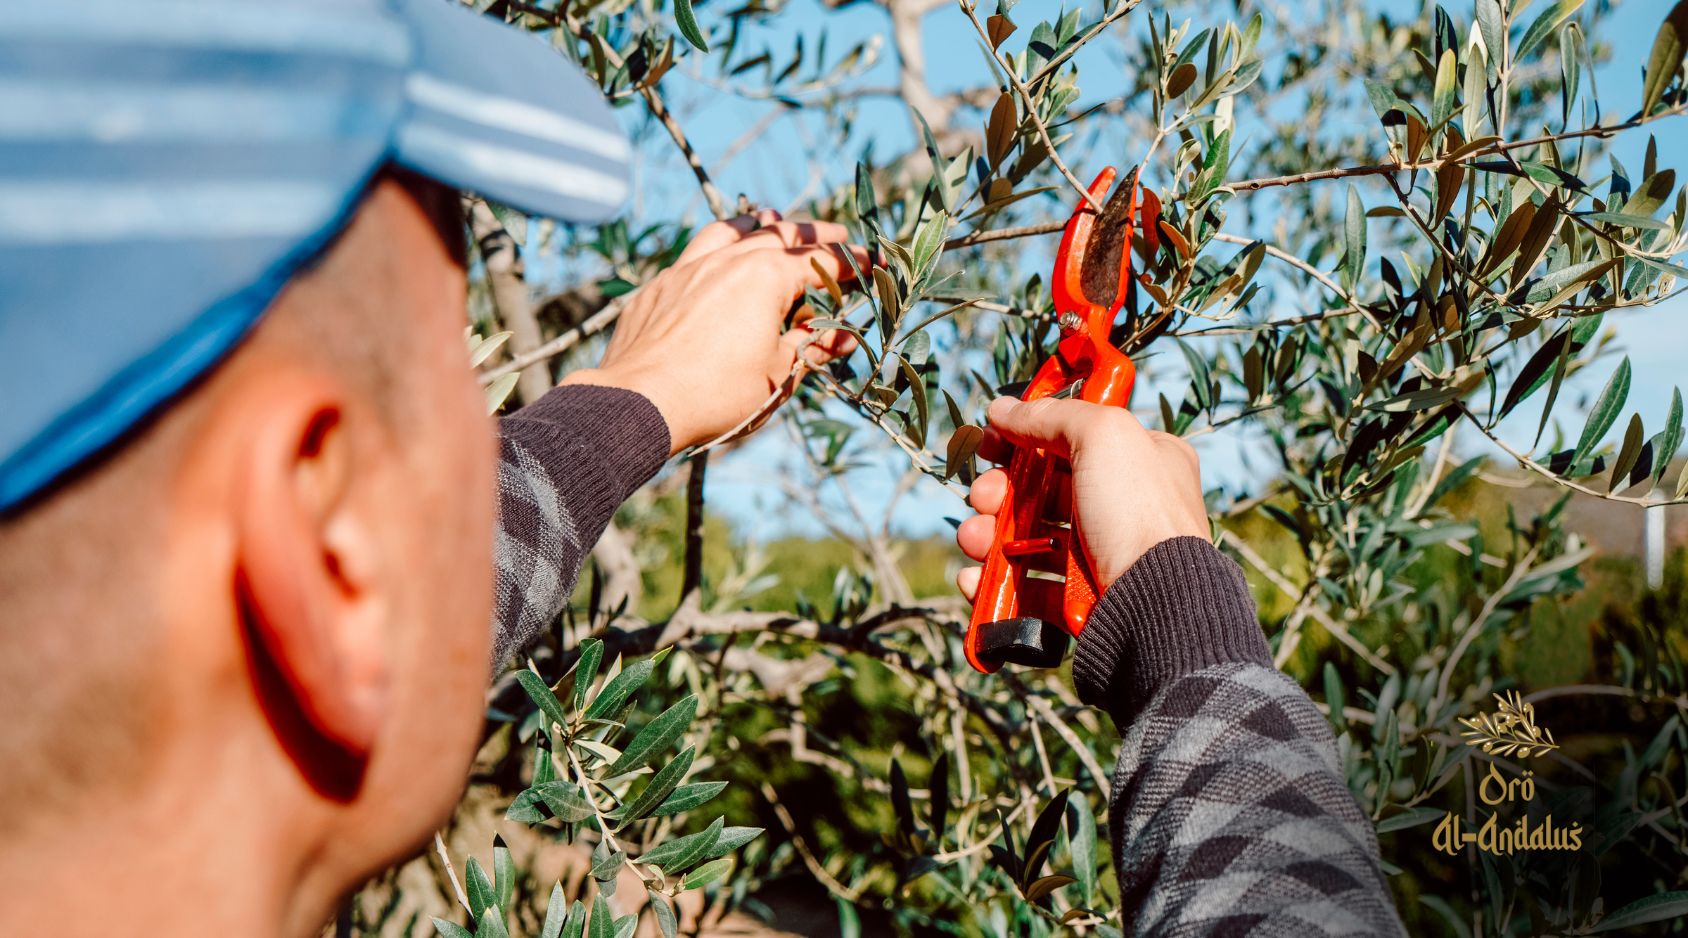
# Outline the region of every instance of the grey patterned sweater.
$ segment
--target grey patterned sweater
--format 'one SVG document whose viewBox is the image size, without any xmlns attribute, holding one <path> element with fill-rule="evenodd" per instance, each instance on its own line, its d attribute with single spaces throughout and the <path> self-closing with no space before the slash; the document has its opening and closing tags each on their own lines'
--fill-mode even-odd
<svg viewBox="0 0 1688 938">
<path fill-rule="evenodd" d="M 659 470 L 671 451 L 668 428 L 656 407 L 641 395 L 625 390 L 583 385 L 556 387 L 537 401 L 500 420 L 499 513 L 496 552 L 494 667 L 505 663 L 513 654 L 531 644 L 562 610 L 572 592 L 586 556 L 610 522 L 617 507 Z"/>
<path fill-rule="evenodd" d="M 1404 934 L 1383 876 L 1373 827 L 1348 792 L 1328 725 L 1302 689 L 1274 667 L 1240 568 L 1202 538 L 1168 540 L 1151 549 L 1105 592 L 1080 635 L 1072 672 L 1082 700 L 1109 710 L 1123 735 L 1108 823 L 1128 934 L 1162 936 L 1363 936 Z"/>
<path fill-rule="evenodd" d="M 1403 935 L 1380 867 L 1373 829 L 1346 789 L 1328 726 L 1301 688 L 1274 669 L 1240 569 L 1203 539 L 1179 538 L 1154 547 L 1106 591 L 1080 637 L 1073 664 L 1074 681 L 1084 701 L 1107 709 L 1124 733 L 1108 820 L 1127 934 L 1150 936 L 1317 936 Z M 659 470 L 670 449 L 667 429 L 655 407 L 636 393 L 572 385 L 558 389 L 501 422 L 500 525 L 497 553 L 497 660 L 501 662 L 534 639 L 563 608 L 586 555 L 621 502 Z"/>
</svg>

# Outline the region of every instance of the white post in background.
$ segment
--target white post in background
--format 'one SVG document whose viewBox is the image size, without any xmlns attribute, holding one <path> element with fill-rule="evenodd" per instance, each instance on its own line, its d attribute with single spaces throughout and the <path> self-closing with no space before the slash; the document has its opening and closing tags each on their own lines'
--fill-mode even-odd
<svg viewBox="0 0 1688 938">
<path fill-rule="evenodd" d="M 1643 509 L 1644 519 L 1644 565 L 1646 582 L 1649 589 L 1656 590 L 1662 588 L 1666 542 L 1665 508 L 1660 505 L 1652 505 Z"/>
</svg>

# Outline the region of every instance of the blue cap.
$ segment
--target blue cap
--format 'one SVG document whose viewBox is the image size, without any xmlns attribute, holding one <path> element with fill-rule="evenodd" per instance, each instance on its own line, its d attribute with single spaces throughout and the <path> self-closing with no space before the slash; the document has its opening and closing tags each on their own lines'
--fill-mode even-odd
<svg viewBox="0 0 1688 938">
<path fill-rule="evenodd" d="M 614 213 L 628 190 L 629 145 L 598 88 L 546 43 L 447 0 L 81 0 L 76 4 L 0 2 L 0 511 L 15 507 L 118 438 L 228 354 L 284 286 L 344 225 L 371 177 L 385 165 L 397 165 L 534 215 L 591 223 Z"/>
</svg>

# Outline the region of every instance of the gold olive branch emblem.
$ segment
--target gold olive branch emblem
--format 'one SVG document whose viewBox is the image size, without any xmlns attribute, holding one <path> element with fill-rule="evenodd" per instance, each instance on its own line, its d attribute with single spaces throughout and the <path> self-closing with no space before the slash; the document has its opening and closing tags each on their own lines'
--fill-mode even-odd
<svg viewBox="0 0 1688 938">
<path fill-rule="evenodd" d="M 1480 746 L 1483 752 L 1503 756 L 1517 755 L 1520 759 L 1537 756 L 1559 747 L 1548 730 L 1536 725 L 1533 705 L 1524 701 L 1521 695 L 1514 691 L 1505 696 L 1494 694 L 1498 706 L 1494 714 L 1483 714 L 1470 718 L 1459 718 L 1458 722 L 1467 727 L 1461 734 L 1469 746 Z"/>
</svg>

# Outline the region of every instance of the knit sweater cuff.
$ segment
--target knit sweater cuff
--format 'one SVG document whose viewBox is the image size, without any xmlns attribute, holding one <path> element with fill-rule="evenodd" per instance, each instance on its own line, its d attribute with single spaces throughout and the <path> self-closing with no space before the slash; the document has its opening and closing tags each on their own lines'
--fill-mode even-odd
<svg viewBox="0 0 1688 938">
<path fill-rule="evenodd" d="M 1273 664 L 1241 569 L 1203 538 L 1185 536 L 1167 540 L 1150 549 L 1104 592 L 1079 637 L 1072 668 L 1077 692 L 1086 703 L 1108 709 L 1122 733 L 1163 688 L 1184 675 L 1218 663 L 1253 662 L 1269 667 Z"/>
<path fill-rule="evenodd" d="M 581 384 L 560 386 L 501 421 L 501 436 L 518 444 L 535 457 L 558 486 L 559 492 L 581 529 L 594 541 L 620 504 L 657 473 L 668 458 L 671 444 L 668 426 L 654 404 L 640 394 L 624 389 Z"/>
</svg>

